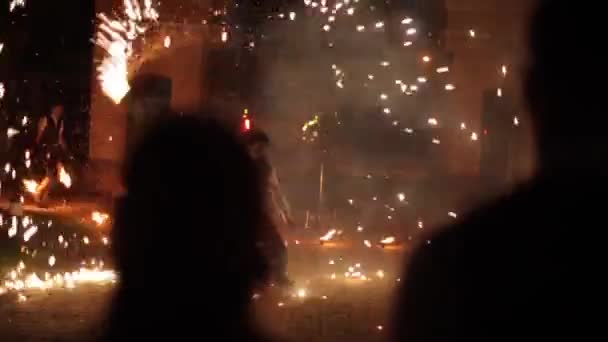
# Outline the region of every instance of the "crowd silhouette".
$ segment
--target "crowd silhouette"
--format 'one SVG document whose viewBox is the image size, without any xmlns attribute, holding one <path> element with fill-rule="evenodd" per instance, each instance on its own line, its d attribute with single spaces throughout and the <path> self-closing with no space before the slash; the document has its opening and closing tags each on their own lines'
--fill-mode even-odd
<svg viewBox="0 0 608 342">
<path fill-rule="evenodd" d="M 572 118 L 583 110 L 586 118 L 601 120 L 600 89 L 592 87 L 591 76 L 603 62 L 595 51 L 599 33 L 590 8 L 564 1 L 541 1 L 531 24 L 528 67 L 524 73 L 526 97 L 535 127 L 539 153 L 539 168 L 536 176 L 513 193 L 485 206 L 431 238 L 431 244 L 420 247 L 409 260 L 394 307 L 391 338 L 396 341 L 474 341 L 539 339 L 550 340 L 582 335 L 580 304 L 584 302 L 586 281 L 576 250 L 580 247 L 581 227 L 595 227 L 603 212 L 596 198 L 601 198 L 606 151 L 604 126 Z M 268 339 L 256 330 L 249 306 L 255 287 L 267 283 L 272 262 L 259 243 L 268 237 L 263 178 L 244 142 L 216 121 L 190 116 L 174 116 L 152 127 L 132 153 L 124 174 L 125 196 L 118 205 L 114 233 L 114 247 L 121 280 L 110 315 L 108 337 L 113 341 L 151 335 L 176 340 L 192 336 L 220 341 Z M 585 39 L 574 48 L 564 48 L 564 41 L 574 41 Z"/>
<path fill-rule="evenodd" d="M 595 263 L 593 258 L 581 258 L 580 252 L 587 235 L 584 230 L 603 221 L 599 199 L 603 193 L 606 152 L 603 112 L 600 105 L 602 87 L 597 85 L 596 62 L 601 63 L 596 53 L 600 31 L 595 28 L 600 22 L 591 3 L 579 4 L 555 0 L 543 0 L 532 19 L 529 38 L 529 62 L 524 74 L 526 99 L 533 120 L 538 148 L 538 174 L 511 194 L 481 208 L 457 224 L 432 237 L 430 245 L 420 248 L 409 262 L 403 286 L 394 305 L 395 311 L 393 322 L 394 340 L 411 342 L 430 341 L 552 340 L 575 338 L 579 340 L 589 332 L 583 321 L 588 325 L 589 295 L 594 293 L 583 270 Z M 589 121 L 574 118 L 582 111 Z M 564 46 L 565 41 L 577 42 L 574 47 Z"/>
</svg>

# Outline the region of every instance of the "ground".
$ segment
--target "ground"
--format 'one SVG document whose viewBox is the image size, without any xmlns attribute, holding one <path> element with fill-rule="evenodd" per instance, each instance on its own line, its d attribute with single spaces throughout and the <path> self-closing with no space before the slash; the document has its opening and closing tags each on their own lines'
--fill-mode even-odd
<svg viewBox="0 0 608 342">
<path fill-rule="evenodd" d="M 289 235 L 290 272 L 296 284 L 290 296 L 282 296 L 275 292 L 261 295 L 255 302 L 264 326 L 278 334 L 297 341 L 334 341 L 346 339 L 350 341 L 368 341 L 381 340 L 387 333 L 386 328 L 393 290 L 400 282 L 401 263 L 410 248 L 406 245 L 383 247 L 374 245 L 370 248 L 363 245 L 363 239 L 355 235 L 340 242 L 321 245 L 316 232 L 303 232 Z M 21 300 L 16 292 L 0 295 L 0 335 L 3 341 L 77 341 L 93 339 L 101 333 L 100 323 L 103 318 L 114 287 L 111 283 L 78 286 L 74 289 L 35 290 L 22 292 Z"/>
</svg>

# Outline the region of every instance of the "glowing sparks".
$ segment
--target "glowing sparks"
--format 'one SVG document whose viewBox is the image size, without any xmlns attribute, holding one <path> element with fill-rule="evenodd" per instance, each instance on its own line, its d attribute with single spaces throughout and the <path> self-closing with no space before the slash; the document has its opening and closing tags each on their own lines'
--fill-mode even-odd
<svg viewBox="0 0 608 342">
<path fill-rule="evenodd" d="M 376 28 L 383 28 L 384 26 L 384 22 L 380 21 L 378 22 L 376 22 L 375 25 Z"/>
<path fill-rule="evenodd" d="M 406 30 L 406 34 L 409 35 L 415 35 L 417 33 L 417 29 L 415 28 L 408 28 L 410 29 Z"/>
<path fill-rule="evenodd" d="M 336 229 L 332 229 L 328 231 L 324 236 L 320 237 L 320 240 L 324 242 L 327 241 L 329 241 L 334 238 L 337 232 L 337 230 Z"/>
<path fill-rule="evenodd" d="M 460 129 L 462 130 L 466 130 L 467 126 L 466 127 L 466 123 L 462 122 L 460 125 Z"/>
<path fill-rule="evenodd" d="M 23 236 L 23 240 L 26 242 L 28 242 L 38 231 L 38 227 L 36 226 L 31 226 L 24 232 Z"/>
<path fill-rule="evenodd" d="M 328 24 L 324 24 L 326 25 L 323 25 L 322 29 L 326 32 L 329 32 L 331 28 L 332 27 Z"/>
<path fill-rule="evenodd" d="M 130 90 L 130 86 L 128 80 L 128 60 L 130 53 L 129 48 L 126 42 L 120 40 L 103 42 L 98 40 L 98 45 L 103 47 L 108 55 L 97 69 L 99 74 L 98 79 L 100 82 L 102 91 L 111 99 L 118 104 Z"/>
<path fill-rule="evenodd" d="M 102 13 L 98 14 L 99 22 L 95 43 L 106 52 L 106 56 L 98 67 L 98 77 L 103 93 L 118 104 L 130 90 L 128 69 L 130 60 L 133 55 L 133 42 L 146 33 L 151 23 L 158 21 L 159 14 L 152 4 L 151 0 L 144 0 L 143 10 L 139 0 L 123 0 L 123 14 L 118 18 L 112 20 Z"/>
<path fill-rule="evenodd" d="M 513 119 L 513 122 L 514 126 L 519 126 L 520 122 L 518 117 L 516 115 Z"/>
<path fill-rule="evenodd" d="M 397 197 L 400 202 L 401 202 L 405 201 L 406 197 L 404 193 L 401 193 L 397 194 Z"/>
<path fill-rule="evenodd" d="M 294 12 L 290 12 L 289 14 L 289 18 L 292 22 L 293 21 L 296 19 L 296 13 Z"/>
<path fill-rule="evenodd" d="M 310 128 L 319 124 L 319 116 L 317 115 L 315 115 L 313 119 L 308 121 L 302 127 L 302 132 L 305 132 Z"/>
<path fill-rule="evenodd" d="M 436 118 L 432 118 L 432 117 L 428 119 L 427 122 L 430 126 L 437 126 L 438 124 L 438 120 Z"/>
<path fill-rule="evenodd" d="M 70 188 L 72 185 L 72 179 L 70 175 L 68 174 L 63 165 L 60 164 L 58 170 L 59 176 L 59 180 L 66 188 Z"/>
<path fill-rule="evenodd" d="M 470 139 L 473 141 L 477 141 L 478 139 L 478 134 L 476 132 L 472 132 L 471 135 Z"/>
<path fill-rule="evenodd" d="M 413 19 L 409 17 L 404 18 L 401 22 L 402 24 L 407 25 L 413 23 Z"/>
<path fill-rule="evenodd" d="M 9 5 L 9 11 L 12 12 L 18 7 L 22 7 L 21 8 L 25 7 L 25 0 L 11 0 L 10 4 Z"/>
<path fill-rule="evenodd" d="M 458 217 L 457 213 L 450 211 L 449 213 L 448 211 L 448 216 L 449 216 L 453 218 L 457 218 Z"/>
<path fill-rule="evenodd" d="M 0 84 L 0 99 L 2 99 L 5 95 L 5 87 L 3 83 L 1 81 Z"/>
<path fill-rule="evenodd" d="M 404 47 L 408 47 L 413 45 L 413 42 L 411 41 L 405 41 L 403 44 Z"/>
<path fill-rule="evenodd" d="M 367 248 L 371 248 L 372 246 L 371 242 L 368 240 L 364 240 L 364 244 Z"/>
<path fill-rule="evenodd" d="M 427 78 L 425 77 L 418 77 L 417 80 L 419 83 L 425 83 L 427 82 Z"/>
<path fill-rule="evenodd" d="M 108 214 L 97 211 L 94 211 L 91 215 L 91 219 L 99 226 L 104 225 L 102 224 L 106 223 L 109 218 L 109 216 Z"/>
<path fill-rule="evenodd" d="M 380 243 L 383 245 L 387 245 L 392 244 L 396 242 L 396 238 L 393 236 L 388 236 L 381 240 Z"/>
<path fill-rule="evenodd" d="M 353 7 L 351 7 L 347 9 L 347 14 L 352 16 L 354 14 L 355 10 Z"/>
<path fill-rule="evenodd" d="M 307 297 L 307 290 L 305 289 L 299 289 L 297 292 L 297 297 L 301 299 L 303 299 Z"/>
<path fill-rule="evenodd" d="M 363 32 L 365 30 L 365 26 L 363 25 L 358 25 L 357 24 L 356 29 L 359 32 Z"/>
<path fill-rule="evenodd" d="M 53 267 L 55 265 L 56 261 L 56 259 L 54 255 L 50 255 L 52 256 L 49 256 L 48 261 L 49 266 Z"/>
<path fill-rule="evenodd" d="M 456 89 L 456 87 L 452 84 L 446 84 L 445 86 L 445 90 L 450 91 L 452 91 Z"/>
<path fill-rule="evenodd" d="M 171 45 L 171 43 L 172 41 L 170 36 L 166 36 L 164 40 L 164 46 L 165 48 L 169 48 Z"/>
<path fill-rule="evenodd" d="M 385 274 L 383 270 L 379 270 L 376 272 L 376 276 L 381 279 L 384 278 Z"/>
<path fill-rule="evenodd" d="M 388 99 L 388 95 L 383 93 L 381 94 L 380 95 L 380 99 L 382 100 L 386 100 Z"/>
<path fill-rule="evenodd" d="M 32 194 L 37 194 L 38 192 L 39 183 L 34 180 L 23 180 L 23 184 L 25 188 L 26 191 Z"/>
<path fill-rule="evenodd" d="M 432 141 L 433 144 L 440 145 L 441 143 L 440 139 L 436 138 L 433 138 Z"/>
<path fill-rule="evenodd" d="M 502 72 L 503 77 L 506 77 L 508 73 L 508 69 L 506 65 L 502 65 L 501 70 L 501 74 Z"/>
<path fill-rule="evenodd" d="M 226 43 L 228 40 L 229 36 L 228 32 L 224 30 L 224 31 L 221 32 L 221 36 L 220 38 L 223 43 Z"/>
<path fill-rule="evenodd" d="M 438 73 L 445 73 L 449 72 L 449 67 L 447 66 L 443 66 L 436 69 L 437 74 Z"/>
<path fill-rule="evenodd" d="M 431 61 L 431 57 L 427 55 L 426 55 L 422 57 L 422 61 L 425 63 L 429 63 Z"/>
<path fill-rule="evenodd" d="M 84 236 L 83 239 L 82 238 L 84 244 L 87 245 L 91 242 L 90 241 L 88 237 L 86 236 Z"/>
<path fill-rule="evenodd" d="M 503 92 L 502 88 L 497 88 L 497 97 L 501 97 L 503 96 Z"/>
<path fill-rule="evenodd" d="M 468 33 L 470 34 L 468 35 L 472 38 L 475 38 L 476 36 L 476 31 L 472 29 L 470 29 Z"/>
</svg>

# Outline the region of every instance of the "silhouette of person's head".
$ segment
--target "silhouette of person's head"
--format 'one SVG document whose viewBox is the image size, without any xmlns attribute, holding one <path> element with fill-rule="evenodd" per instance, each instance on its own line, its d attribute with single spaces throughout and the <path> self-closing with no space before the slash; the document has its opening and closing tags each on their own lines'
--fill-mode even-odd
<svg viewBox="0 0 608 342">
<path fill-rule="evenodd" d="M 257 246 L 259 222 L 263 219 L 262 190 L 256 167 L 248 154 L 247 149 L 236 136 L 215 121 L 198 119 L 193 116 L 174 116 L 152 126 L 134 150 L 124 172 L 125 195 L 117 209 L 113 240 L 117 268 L 120 273 L 120 283 L 111 318 L 111 330 L 115 337 L 141 330 L 186 333 L 201 329 L 201 323 L 220 334 L 247 334 L 249 303 L 255 286 L 266 280 L 266 262 Z"/>
<path fill-rule="evenodd" d="M 266 133 L 262 131 L 258 130 L 252 130 L 245 133 L 245 140 L 249 149 L 249 152 L 252 158 L 256 160 L 265 158 L 267 149 L 270 144 L 270 139 Z"/>
<path fill-rule="evenodd" d="M 599 104 L 604 102 L 603 87 L 598 85 L 605 81 L 605 61 L 599 52 L 601 36 L 600 20 L 601 7 L 592 6 L 590 1 L 580 5 L 571 1 L 549 0 L 541 0 L 530 26 L 529 39 L 529 63 L 525 78 L 525 95 L 533 119 L 538 143 L 541 172 L 569 169 L 593 169 L 604 157 L 605 118 Z"/>
</svg>

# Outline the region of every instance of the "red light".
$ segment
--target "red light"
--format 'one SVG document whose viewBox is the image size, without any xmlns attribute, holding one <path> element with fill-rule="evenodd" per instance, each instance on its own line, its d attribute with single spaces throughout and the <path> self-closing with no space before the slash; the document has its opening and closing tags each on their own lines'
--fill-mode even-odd
<svg viewBox="0 0 608 342">
<path fill-rule="evenodd" d="M 486 129 L 484 129 L 484 135 L 487 135 L 488 134 L 488 130 Z"/>
<path fill-rule="evenodd" d="M 251 122 L 249 118 L 245 118 L 244 123 L 244 129 L 245 131 L 249 131 L 251 128 Z"/>
</svg>

